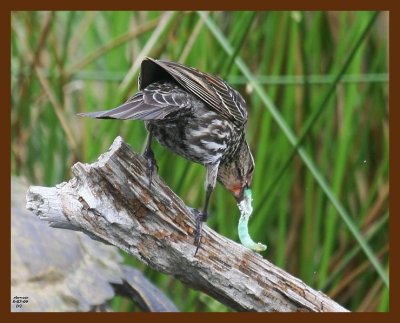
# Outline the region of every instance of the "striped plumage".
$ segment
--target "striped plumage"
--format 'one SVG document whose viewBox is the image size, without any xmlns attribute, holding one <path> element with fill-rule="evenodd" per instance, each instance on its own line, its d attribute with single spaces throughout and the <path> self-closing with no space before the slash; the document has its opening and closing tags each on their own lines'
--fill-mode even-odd
<svg viewBox="0 0 400 323">
<path fill-rule="evenodd" d="M 122 120 L 133 119 L 144 120 L 149 136 L 144 155 L 148 160 L 150 183 L 153 170 L 156 165 L 151 147 L 151 141 L 153 136 L 164 146 L 187 159 L 204 165 L 207 170 L 206 183 L 206 199 L 203 211 L 197 213 L 197 231 L 195 241 L 198 248 L 201 238 L 201 222 L 206 221 L 209 198 L 215 186 L 217 179 L 232 193 L 239 202 L 243 197 L 243 190 L 251 184 L 254 162 L 244 134 L 244 129 L 247 119 L 247 113 L 246 104 L 242 96 L 222 79 L 186 66 L 176 63 L 147 58 L 142 62 L 139 80 L 139 92 L 122 105 L 112 110 L 81 114 L 88 117 L 104 119 L 118 119 Z"/>
</svg>

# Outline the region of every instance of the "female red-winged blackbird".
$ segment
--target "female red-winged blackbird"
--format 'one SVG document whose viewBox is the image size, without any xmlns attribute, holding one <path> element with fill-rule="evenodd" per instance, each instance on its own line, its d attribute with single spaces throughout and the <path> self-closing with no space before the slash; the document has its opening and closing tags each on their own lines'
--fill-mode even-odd
<svg viewBox="0 0 400 323">
<path fill-rule="evenodd" d="M 196 233 L 195 237 L 196 253 L 200 245 L 202 222 L 207 220 L 207 216 L 209 200 L 217 179 L 232 193 L 239 203 L 243 198 L 244 190 L 250 186 L 254 167 L 254 161 L 244 134 L 244 129 L 247 119 L 246 104 L 242 96 L 222 79 L 180 64 L 161 60 L 157 60 L 147 57 L 142 61 L 139 79 L 139 87 L 140 91 L 120 106 L 111 110 L 81 114 L 83 116 L 101 119 L 135 119 L 144 120 L 149 134 L 144 155 L 148 162 L 149 186 L 156 163 L 151 147 L 151 143 L 153 136 L 164 146 L 187 159 L 205 165 L 207 172 L 205 183 L 206 196 L 203 212 L 196 212 Z"/>
</svg>

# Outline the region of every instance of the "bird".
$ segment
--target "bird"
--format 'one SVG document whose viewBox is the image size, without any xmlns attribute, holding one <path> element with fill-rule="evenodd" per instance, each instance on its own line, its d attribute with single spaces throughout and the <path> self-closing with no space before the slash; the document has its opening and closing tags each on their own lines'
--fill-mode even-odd
<svg viewBox="0 0 400 323">
<path fill-rule="evenodd" d="M 196 247 L 195 256 L 198 252 L 202 238 L 202 223 L 207 221 L 210 198 L 218 180 L 233 196 L 239 204 L 244 198 L 244 191 L 250 188 L 252 181 L 255 163 L 248 143 L 245 137 L 245 127 L 248 117 L 247 105 L 241 94 L 221 78 L 178 63 L 149 57 L 145 57 L 142 61 L 138 81 L 138 92 L 121 105 L 110 110 L 85 113 L 80 113 L 81 116 L 99 119 L 143 120 L 148 133 L 143 155 L 147 161 L 147 171 L 150 189 L 154 171 L 158 167 L 151 145 L 154 138 L 166 148 L 190 161 L 201 164 L 206 167 L 205 186 L 205 202 L 202 210 L 192 209 L 196 220 L 196 226 L 194 242 Z"/>
</svg>

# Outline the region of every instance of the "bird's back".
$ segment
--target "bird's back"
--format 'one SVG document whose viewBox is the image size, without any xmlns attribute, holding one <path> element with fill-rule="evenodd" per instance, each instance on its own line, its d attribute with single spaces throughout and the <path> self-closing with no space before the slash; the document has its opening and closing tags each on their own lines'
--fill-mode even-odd
<svg viewBox="0 0 400 323">
<path fill-rule="evenodd" d="M 234 89 L 222 79 L 207 73 L 205 73 L 191 67 L 188 67 L 178 63 L 161 60 L 157 60 L 147 57 L 142 61 L 141 68 L 141 73 L 139 77 L 139 89 L 144 89 L 149 85 L 157 81 L 164 80 L 173 80 L 179 84 L 186 90 L 197 97 L 204 102 L 220 116 L 234 123 L 238 126 L 243 126 L 247 121 L 248 114 L 245 101 L 239 92 Z"/>
<path fill-rule="evenodd" d="M 223 118 L 206 104 L 201 100 L 189 93 L 188 98 L 189 108 L 185 109 L 186 112 L 177 112 L 162 120 L 152 120 L 146 121 L 146 127 L 160 143 L 172 151 L 187 159 L 204 165 L 226 160 L 233 155 L 237 148 L 237 143 L 241 139 L 235 136 L 243 134 L 243 129 L 238 129 L 237 126 L 230 121 Z M 152 84 L 159 84 L 157 82 Z"/>
</svg>

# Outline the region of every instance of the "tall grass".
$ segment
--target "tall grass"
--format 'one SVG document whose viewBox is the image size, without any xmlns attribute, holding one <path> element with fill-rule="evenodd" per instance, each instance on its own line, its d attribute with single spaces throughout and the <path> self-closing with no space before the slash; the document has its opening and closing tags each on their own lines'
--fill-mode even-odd
<svg viewBox="0 0 400 323">
<path fill-rule="evenodd" d="M 255 157 L 256 167 L 253 185 L 255 211 L 250 222 L 250 230 L 255 239 L 269 245 L 264 257 L 332 297 L 352 311 L 387 311 L 389 307 L 388 272 L 389 226 L 388 63 L 387 13 L 360 12 L 43 12 L 14 12 L 12 16 L 11 82 L 12 172 L 26 176 L 35 184 L 53 185 L 70 177 L 70 167 L 75 161 L 91 162 L 110 145 L 115 136 L 122 135 L 137 152 L 142 150 L 146 132 L 140 121 L 126 122 L 84 120 L 76 117 L 76 113 L 114 107 L 137 90 L 136 82 L 140 60 L 145 55 L 177 61 L 224 77 L 245 96 L 249 109 L 247 136 Z M 191 163 L 154 144 L 160 175 L 189 206 L 200 207 L 204 199 L 204 168 Z M 205 295 L 192 290 L 170 277 L 155 272 L 127 256 L 125 261 L 142 268 L 155 283 L 166 292 L 182 311 L 228 311 L 226 307 Z M 238 209 L 230 195 L 218 184 L 211 202 L 211 216 L 208 225 L 227 237 L 237 240 Z M 117 310 L 136 310 L 128 301 L 117 298 L 112 305 Z"/>
</svg>

